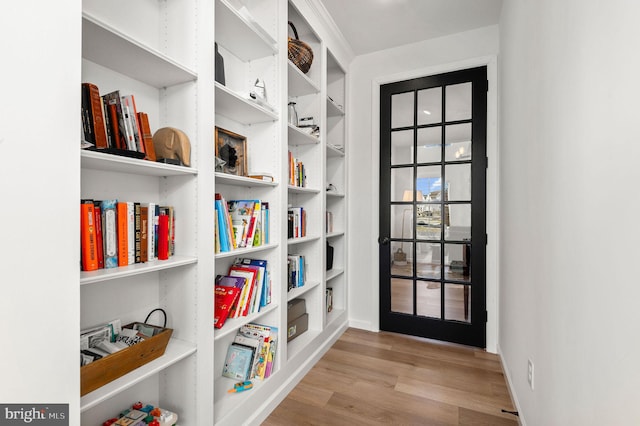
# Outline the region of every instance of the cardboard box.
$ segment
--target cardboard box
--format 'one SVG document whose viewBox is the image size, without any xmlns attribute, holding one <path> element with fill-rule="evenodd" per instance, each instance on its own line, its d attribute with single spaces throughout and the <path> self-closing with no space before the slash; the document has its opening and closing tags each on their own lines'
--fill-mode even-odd
<svg viewBox="0 0 640 426">
<path fill-rule="evenodd" d="M 288 302 L 287 309 L 287 321 L 290 322 L 301 316 L 306 313 L 306 308 L 305 299 L 298 298 L 292 300 Z"/>
<path fill-rule="evenodd" d="M 289 322 L 287 328 L 287 343 L 302 334 L 308 330 L 308 314 L 305 313 L 297 318 Z"/>
</svg>

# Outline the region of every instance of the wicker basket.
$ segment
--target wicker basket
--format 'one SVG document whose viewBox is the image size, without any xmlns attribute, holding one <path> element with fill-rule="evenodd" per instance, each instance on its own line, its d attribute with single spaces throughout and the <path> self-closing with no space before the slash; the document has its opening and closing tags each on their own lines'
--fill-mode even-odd
<svg viewBox="0 0 640 426">
<path fill-rule="evenodd" d="M 305 75 L 309 70 L 313 60 L 313 52 L 310 46 L 306 43 L 300 40 L 299 39 L 297 31 L 295 27 L 291 21 L 287 22 L 293 31 L 295 38 L 288 37 L 288 57 Z"/>
</svg>

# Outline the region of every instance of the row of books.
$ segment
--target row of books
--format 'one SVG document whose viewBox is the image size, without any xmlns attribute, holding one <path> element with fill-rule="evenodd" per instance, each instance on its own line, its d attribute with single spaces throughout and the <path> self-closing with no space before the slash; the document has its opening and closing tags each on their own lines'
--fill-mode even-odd
<svg viewBox="0 0 640 426">
<path fill-rule="evenodd" d="M 288 290 L 304 286 L 306 279 L 306 273 L 305 256 L 299 255 L 289 254 L 287 257 L 287 274 Z"/>
<path fill-rule="evenodd" d="M 253 379 L 266 379 L 272 374 L 277 350 L 277 344 L 278 328 L 273 326 L 250 323 L 241 326 L 228 349 L 222 373 L 223 376 L 242 381 Z"/>
<path fill-rule="evenodd" d="M 302 207 L 288 207 L 288 238 L 300 238 L 306 236 L 306 210 Z"/>
<path fill-rule="evenodd" d="M 111 200 L 87 200 L 81 200 L 81 271 L 88 271 L 119 267 L 156 260 L 166 260 L 175 253 L 175 215 L 173 206 L 161 206 L 156 203 L 146 203 Z"/>
<path fill-rule="evenodd" d="M 114 149 L 139 152 L 148 160 L 156 161 L 155 150 L 147 113 L 137 111 L 134 95 L 123 95 L 117 90 L 101 96 L 98 88 L 94 83 L 86 82 L 82 84 L 82 100 L 81 104 L 83 139 L 86 145 L 101 149 Z"/>
<path fill-rule="evenodd" d="M 217 275 L 215 281 L 214 310 L 214 328 L 222 328 L 228 318 L 237 318 L 258 312 L 264 307 L 271 303 L 271 280 L 266 260 L 243 258 L 237 258 L 230 267 L 226 275 Z"/>
<path fill-rule="evenodd" d="M 327 313 L 331 312 L 333 309 L 333 291 L 332 287 L 327 287 L 325 291 L 325 304 Z"/>
<path fill-rule="evenodd" d="M 227 202 L 221 194 L 215 193 L 215 253 L 227 252 L 238 248 L 259 246 L 270 243 L 270 218 L 269 203 L 256 199 L 231 200 Z"/>
<path fill-rule="evenodd" d="M 307 185 L 306 170 L 304 164 L 298 159 L 294 157 L 293 153 L 290 151 L 288 152 L 289 168 L 289 180 L 288 184 L 291 186 L 302 187 L 306 187 Z"/>
</svg>

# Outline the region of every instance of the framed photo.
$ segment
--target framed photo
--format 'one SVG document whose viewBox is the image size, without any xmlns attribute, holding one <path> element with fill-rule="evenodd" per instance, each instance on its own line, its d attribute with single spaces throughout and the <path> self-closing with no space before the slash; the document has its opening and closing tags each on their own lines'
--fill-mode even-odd
<svg viewBox="0 0 640 426">
<path fill-rule="evenodd" d="M 247 176 L 247 146 L 246 137 L 216 126 L 215 129 L 215 146 L 216 166 L 215 171 L 240 176 Z"/>
</svg>

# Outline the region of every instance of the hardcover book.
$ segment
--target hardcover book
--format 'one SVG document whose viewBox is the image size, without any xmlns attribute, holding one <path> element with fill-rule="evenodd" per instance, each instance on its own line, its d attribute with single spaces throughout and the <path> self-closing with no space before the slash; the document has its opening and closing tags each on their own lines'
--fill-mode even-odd
<svg viewBox="0 0 640 426">
<path fill-rule="evenodd" d="M 94 205 L 92 201 L 89 201 L 81 203 L 81 235 L 82 271 L 93 271 L 98 269 L 96 234 Z"/>
<path fill-rule="evenodd" d="M 118 267 L 118 246 L 117 227 L 116 200 L 103 200 L 101 203 L 102 217 L 103 239 L 104 262 L 105 268 L 113 268 Z"/>
<path fill-rule="evenodd" d="M 236 302 L 241 292 L 240 288 L 218 285 L 215 286 L 214 309 L 214 327 L 219 329 L 223 327 L 228 317 L 232 307 Z"/>
<path fill-rule="evenodd" d="M 242 381 L 248 380 L 253 362 L 254 352 L 255 352 L 254 348 L 246 346 L 236 343 L 232 343 L 228 349 L 222 374 L 223 376 Z"/>
<path fill-rule="evenodd" d="M 91 119 L 90 124 L 93 131 L 95 142 L 95 148 L 108 148 L 108 145 L 106 133 L 100 94 L 97 85 L 90 83 L 82 83 L 83 89 L 87 91 L 88 102 Z"/>
</svg>

